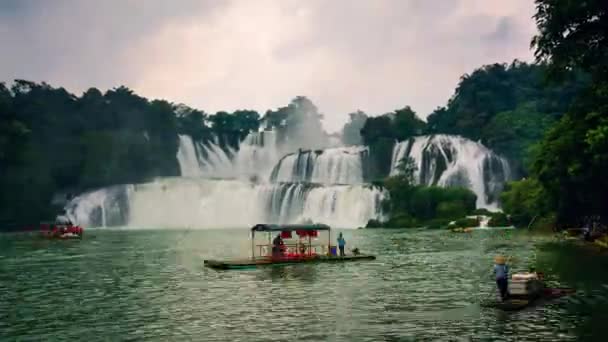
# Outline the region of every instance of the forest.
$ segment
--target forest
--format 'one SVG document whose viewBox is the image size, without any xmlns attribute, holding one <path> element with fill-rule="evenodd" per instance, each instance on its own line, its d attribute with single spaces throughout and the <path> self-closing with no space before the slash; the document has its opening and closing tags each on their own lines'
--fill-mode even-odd
<svg viewBox="0 0 608 342">
<path fill-rule="evenodd" d="M 554 227 L 578 224 L 588 216 L 606 216 L 608 181 L 603 175 L 608 163 L 608 11 L 599 1 L 538 0 L 535 18 L 539 32 L 531 41 L 537 59 L 533 64 L 517 61 L 482 66 L 463 76 L 447 104 L 434 110 L 424 121 L 408 106 L 380 115 L 372 115 L 359 111 L 350 114 L 341 134 L 344 144 L 368 144 L 372 158 L 370 176 L 389 190 L 392 201 L 386 205 L 395 224 L 403 225 L 422 220 L 461 216 L 474 210 L 474 195 L 460 189 L 424 189 L 413 185 L 406 175 L 387 179 L 394 144 L 420 134 L 457 134 L 482 143 L 508 158 L 522 180 L 509 183 L 501 197 L 504 210 L 517 225 L 526 225 L 536 217 L 538 224 Z M 180 175 L 177 160 L 178 134 L 187 134 L 200 141 L 216 139 L 221 146 L 236 148 L 249 132 L 264 128 L 277 128 L 280 139 L 316 141 L 321 148 L 330 139 L 321 126 L 322 113 L 307 97 L 296 97 L 286 106 L 261 114 L 253 110 L 221 111 L 214 114 L 163 100 L 149 100 L 122 86 L 105 92 L 92 88 L 77 96 L 60 87 L 23 80 L 0 84 L 0 226 L 33 223 L 53 218 L 59 208 L 52 205 L 57 194 L 73 194 L 89 189 L 113 184 L 142 182 L 155 177 Z M 415 205 L 420 202 L 434 204 L 424 210 Z"/>
</svg>

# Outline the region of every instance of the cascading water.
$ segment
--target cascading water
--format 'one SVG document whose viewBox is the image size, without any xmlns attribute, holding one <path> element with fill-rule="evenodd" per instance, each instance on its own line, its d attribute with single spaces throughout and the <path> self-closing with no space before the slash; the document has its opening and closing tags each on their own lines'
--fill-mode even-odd
<svg viewBox="0 0 608 342">
<path fill-rule="evenodd" d="M 462 186 L 471 189 L 477 196 L 477 208 L 498 209 L 498 196 L 505 182 L 511 180 L 511 172 L 508 162 L 481 144 L 459 136 L 441 135 L 431 135 L 429 136 L 421 136 L 396 144 L 393 151 L 391 170 L 391 176 L 398 173 L 398 165 L 404 158 L 409 157 L 413 159 L 417 167 L 414 176 L 417 184 L 445 186 Z"/>
<path fill-rule="evenodd" d="M 179 135 L 179 147 L 177 157 L 181 172 L 181 175 L 185 177 L 193 177 L 201 175 L 201 171 L 199 162 L 198 157 L 195 146 L 192 140 L 189 136 L 183 135 Z"/>
<path fill-rule="evenodd" d="M 134 187 L 133 185 L 117 185 L 101 189 L 84 193 L 72 199 L 65 208 L 69 217 L 72 221 L 85 226 L 117 226 L 124 225 L 128 220 L 129 214 L 128 210 L 131 197 Z"/>
<path fill-rule="evenodd" d="M 355 227 L 365 225 L 369 219 L 381 219 L 380 205 L 385 192 L 381 189 L 358 185 L 348 185 L 321 187 L 317 185 L 301 183 L 257 184 L 236 180 L 212 180 L 201 178 L 163 178 L 150 183 L 109 187 L 84 194 L 73 200 L 67 208 L 69 217 L 75 222 L 89 226 L 173 227 L 178 228 L 190 227 L 205 228 L 246 227 L 259 222 L 292 223 L 319 222 L 331 224 L 337 227 Z"/>
<path fill-rule="evenodd" d="M 266 180 L 276 162 L 279 158 L 280 153 L 277 141 L 276 132 L 272 131 L 264 131 L 260 132 L 251 132 L 240 145 L 239 150 L 234 159 L 233 166 L 240 177 L 250 179 L 254 178 L 258 180 Z"/>
<path fill-rule="evenodd" d="M 249 134 L 236 151 L 210 141 L 204 142 L 193 141 L 189 136 L 179 136 L 179 150 L 177 156 L 183 177 L 161 178 L 151 183 L 116 186 L 85 193 L 73 199 L 66 208 L 71 219 L 86 226 L 179 227 L 220 228 L 250 226 L 258 222 L 281 223 L 319 222 L 345 228 L 363 226 L 371 219 L 382 220 L 381 202 L 388 195 L 384 189 L 364 184 L 363 170 L 369 151 L 363 146 L 334 147 L 321 150 L 285 151 L 278 145 L 275 131 L 264 131 Z M 417 137 L 397 144 L 393 151 L 391 175 L 398 173 L 398 163 L 405 157 L 410 156 L 419 168 L 414 175 L 418 183 L 428 185 L 468 187 L 477 194 L 477 206 L 492 209 L 497 207 L 497 195 L 511 175 L 508 163 L 481 144 L 456 136 L 437 135 Z"/>
<path fill-rule="evenodd" d="M 162 178 L 150 183 L 110 187 L 83 194 L 71 202 L 66 208 L 72 220 L 89 226 L 176 227 L 225 228 L 250 226 L 258 222 L 287 223 L 320 222 L 348 228 L 366 225 L 369 219 L 382 219 L 380 204 L 386 193 L 381 189 L 363 185 L 362 160 L 368 149 L 361 147 L 335 148 L 314 152 L 289 154 L 278 163 L 280 155 L 284 155 L 273 131 L 249 133 L 236 152 L 212 142 L 194 142 L 190 136 L 180 135 L 177 158 L 181 169 L 182 178 Z M 279 179 L 270 176 L 273 169 L 286 174 Z M 299 164 L 289 168 L 284 166 L 297 159 Z M 298 165 L 309 160 L 309 165 Z"/>
<path fill-rule="evenodd" d="M 313 151 L 301 151 L 287 155 L 281 159 L 271 174 L 271 181 L 276 182 L 309 182 L 325 184 L 359 184 L 363 183 L 363 161 L 364 155 L 368 152 L 367 148 L 359 146 L 348 147 L 332 148 L 323 150 Z"/>
<path fill-rule="evenodd" d="M 191 137 L 183 135 L 179 135 L 179 147 L 177 157 L 182 177 L 232 177 L 234 170 L 230 155 L 234 153 L 227 147 L 228 153 L 215 142 L 194 142 Z"/>
</svg>

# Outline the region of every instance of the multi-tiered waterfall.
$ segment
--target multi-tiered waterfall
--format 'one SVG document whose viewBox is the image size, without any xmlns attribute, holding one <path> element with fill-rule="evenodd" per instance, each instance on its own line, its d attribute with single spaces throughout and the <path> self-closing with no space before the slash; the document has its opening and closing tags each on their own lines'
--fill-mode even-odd
<svg viewBox="0 0 608 342">
<path fill-rule="evenodd" d="M 415 181 L 419 184 L 444 186 L 460 186 L 470 188 L 477 196 L 477 207 L 496 209 L 498 205 L 498 197 L 505 182 L 511 179 L 511 172 L 508 162 L 481 144 L 459 136 L 443 135 L 431 135 L 427 136 L 421 136 L 396 144 L 393 151 L 391 174 L 398 173 L 398 163 L 409 157 L 413 160 L 417 168 L 414 174 Z"/>
<path fill-rule="evenodd" d="M 179 136 L 179 149 L 177 157 L 183 177 L 161 178 L 151 183 L 116 186 L 85 193 L 74 199 L 68 206 L 68 212 L 76 222 L 89 226 L 122 225 L 140 227 L 246 227 L 261 222 L 286 223 L 311 222 L 322 222 L 338 227 L 352 227 L 363 226 L 371 219 L 382 219 L 381 203 L 387 192 L 382 189 L 363 183 L 362 164 L 368 149 L 362 147 L 334 148 L 312 151 L 284 151 L 278 146 L 275 133 L 271 131 L 250 134 L 240 145 L 238 151 L 223 147 L 214 142 L 195 142 L 188 136 Z"/>
<path fill-rule="evenodd" d="M 290 151 L 279 144 L 273 130 L 249 134 L 237 149 L 222 147 L 214 141 L 200 142 L 194 141 L 188 136 L 179 136 L 178 156 L 182 177 L 160 178 L 153 182 L 142 184 L 119 185 L 82 194 L 68 204 L 68 212 L 74 220 L 87 226 L 186 227 L 245 227 L 261 222 L 283 223 L 320 222 L 339 227 L 352 227 L 363 226 L 371 219 L 383 219 L 381 205 L 388 192 L 378 187 L 367 184 L 364 173 L 370 150 L 364 146 L 336 147 L 315 150 L 305 149 Z M 415 179 L 419 184 L 443 186 L 465 186 L 476 192 L 478 207 L 497 208 L 497 197 L 505 181 L 511 178 L 508 162 L 480 144 L 457 136 L 435 135 L 417 137 L 396 144 L 393 151 L 391 175 L 398 173 L 398 163 L 408 156 L 416 165 Z"/>
</svg>

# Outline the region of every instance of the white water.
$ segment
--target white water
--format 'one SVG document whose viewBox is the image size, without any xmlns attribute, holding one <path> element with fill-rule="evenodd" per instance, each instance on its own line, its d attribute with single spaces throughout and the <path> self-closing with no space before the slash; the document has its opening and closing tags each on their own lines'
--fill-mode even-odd
<svg viewBox="0 0 608 342">
<path fill-rule="evenodd" d="M 110 222 L 116 225 L 136 227 L 209 228 L 223 228 L 248 227 L 260 222 L 277 223 L 300 223 L 308 221 L 331 224 L 337 227 L 351 228 L 365 225 L 369 219 L 381 219 L 380 202 L 385 195 L 385 191 L 357 185 L 347 186 L 315 187 L 300 183 L 286 184 L 256 184 L 235 180 L 211 180 L 200 178 L 181 178 L 163 178 L 151 183 L 106 188 L 84 194 L 73 200 L 68 207 L 68 215 L 73 221 L 86 226 L 104 226 Z"/>
<path fill-rule="evenodd" d="M 381 202 L 387 195 L 386 191 L 378 189 L 372 189 L 360 186 L 334 186 L 330 187 L 322 187 L 311 190 L 304 205 L 302 217 L 305 219 L 311 218 L 319 222 L 323 222 L 338 227 L 346 227 L 365 226 L 370 219 L 381 220 L 383 219 L 380 208 Z"/>
<path fill-rule="evenodd" d="M 133 185 L 118 185 L 84 193 L 72 199 L 66 207 L 67 215 L 72 221 L 87 227 L 94 226 L 109 226 L 122 225 L 125 221 L 128 215 L 127 209 L 124 205 L 130 200 L 134 187 Z"/>
<path fill-rule="evenodd" d="M 431 135 L 429 136 L 419 136 L 414 139 L 398 143 L 394 148 L 391 166 L 391 175 L 398 174 L 397 165 L 402 159 L 409 156 L 414 160 L 418 170 L 414 174 L 417 184 L 445 186 L 463 186 L 472 190 L 477 196 L 477 207 L 497 210 L 498 206 L 496 196 L 502 188 L 505 182 L 511 179 L 511 172 L 508 162 L 503 158 L 497 155 L 483 145 L 462 137 L 446 135 Z"/>
<path fill-rule="evenodd" d="M 179 135 L 179 147 L 177 155 L 178 162 L 180 166 L 181 175 L 185 177 L 233 177 L 234 169 L 230 156 L 234 152 L 228 148 L 228 153 L 221 148 L 220 146 L 213 142 L 202 143 L 193 141 L 190 136 Z"/>
<path fill-rule="evenodd" d="M 273 131 L 264 131 L 260 132 L 251 132 L 240 145 L 239 150 L 234 159 L 233 166 L 241 178 L 251 179 L 253 176 L 259 180 L 267 180 L 273 167 L 280 158 L 280 152 L 277 143 L 276 133 Z"/>
<path fill-rule="evenodd" d="M 179 146 L 177 156 L 178 162 L 180 166 L 181 174 L 182 176 L 189 177 L 197 176 L 201 175 L 201 171 L 197 153 L 193 142 L 190 136 L 179 135 Z"/>
<path fill-rule="evenodd" d="M 295 153 L 285 156 L 273 170 L 273 181 L 282 182 L 291 182 L 304 181 L 323 184 L 359 184 L 363 183 L 363 154 L 367 153 L 368 149 L 361 146 L 353 146 L 351 147 L 345 147 L 331 148 L 319 151 L 307 151 Z"/>
<path fill-rule="evenodd" d="M 360 146 L 336 147 L 318 151 L 297 152 L 289 154 L 278 145 L 274 131 L 250 133 L 236 151 L 211 142 L 193 142 L 189 136 L 180 136 L 177 157 L 183 177 L 163 178 L 144 184 L 114 186 L 82 194 L 70 202 L 66 208 L 72 221 L 88 226 L 174 227 L 215 228 L 249 227 L 257 223 L 301 223 L 306 222 L 325 223 L 336 227 L 351 228 L 365 225 L 371 219 L 382 219 L 381 203 L 387 194 L 384 190 L 364 185 L 363 167 L 369 149 Z M 395 174 L 397 162 L 407 155 L 411 156 L 418 164 L 417 181 L 421 184 L 447 186 L 457 185 L 469 187 L 478 195 L 478 207 L 491 208 L 497 206 L 492 196 L 511 175 L 507 163 L 480 144 L 459 137 L 438 135 L 418 137 L 412 141 L 396 144 L 390 173 Z M 216 177 L 233 179 L 210 179 Z"/>
</svg>

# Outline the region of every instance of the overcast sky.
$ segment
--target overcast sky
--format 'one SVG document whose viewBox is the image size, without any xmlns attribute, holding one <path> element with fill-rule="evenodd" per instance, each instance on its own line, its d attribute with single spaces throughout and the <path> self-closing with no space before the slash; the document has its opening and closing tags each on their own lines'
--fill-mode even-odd
<svg viewBox="0 0 608 342">
<path fill-rule="evenodd" d="M 76 0 L 0 0 L 0 81 L 10 81 L 16 78 L 47 82 L 55 86 L 62 86 L 78 94 L 90 87 L 106 90 L 124 84 L 143 96 L 179 102 L 210 112 L 251 108 L 260 111 L 285 105 L 296 95 L 309 96 L 325 115 L 325 126 L 328 131 L 337 131 L 347 119 L 347 113 L 358 109 L 376 115 L 409 105 L 423 118 L 438 106 L 444 105 L 452 94 L 460 76 L 484 64 L 533 59 L 528 43 L 535 32 L 533 0 L 300 0 L 237 0 L 233 1 L 173 0 L 114 0 L 110 1 Z"/>
</svg>

